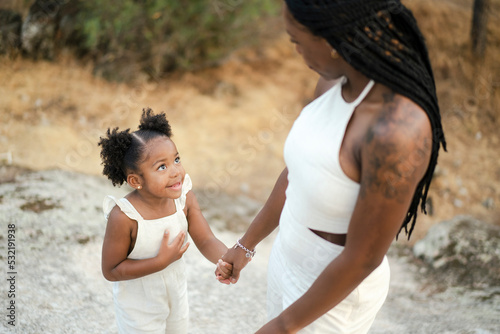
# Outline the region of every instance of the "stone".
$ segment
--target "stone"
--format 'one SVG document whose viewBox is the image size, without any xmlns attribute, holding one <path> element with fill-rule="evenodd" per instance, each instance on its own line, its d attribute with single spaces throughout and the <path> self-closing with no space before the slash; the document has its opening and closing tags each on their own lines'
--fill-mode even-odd
<svg viewBox="0 0 500 334">
<path fill-rule="evenodd" d="M 414 255 L 423 260 L 429 268 L 429 274 L 434 276 L 448 286 L 468 286 L 473 288 L 496 287 L 500 286 L 500 227 L 480 221 L 470 216 L 458 216 L 450 220 L 442 222 L 431 227 L 425 237 L 414 245 L 413 249 Z"/>
<path fill-rule="evenodd" d="M 12 56 L 16 55 L 19 49 L 21 44 L 21 33 L 22 19 L 20 14 L 8 9 L 0 9 L 0 54 L 6 54 Z"/>
<path fill-rule="evenodd" d="M 74 44 L 80 41 L 81 37 L 76 26 L 74 18 L 78 11 L 78 1 L 74 0 L 36 0 L 30 8 L 27 16 L 22 25 L 21 39 L 22 49 L 25 55 L 34 59 L 41 59 L 52 60 L 55 55 L 57 47 Z"/>
<path fill-rule="evenodd" d="M 36 0 L 32 6 L 30 7 L 28 15 L 24 21 L 22 27 L 22 48 L 25 55 L 34 59 L 45 59 L 49 60 L 53 59 L 54 53 L 54 42 L 56 30 L 56 17 L 59 6 L 56 2 L 49 0 Z"/>
</svg>

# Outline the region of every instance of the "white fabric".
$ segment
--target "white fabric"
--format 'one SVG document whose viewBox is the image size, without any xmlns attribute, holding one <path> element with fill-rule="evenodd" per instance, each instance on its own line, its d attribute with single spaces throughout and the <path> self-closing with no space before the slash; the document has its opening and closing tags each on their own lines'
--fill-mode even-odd
<svg viewBox="0 0 500 334">
<path fill-rule="evenodd" d="M 341 94 L 343 80 L 306 106 L 294 123 L 286 140 L 284 150 L 284 156 L 288 171 L 288 187 L 286 191 L 286 203 L 289 207 L 291 218 L 312 229 L 330 233 L 343 234 L 347 233 L 349 223 L 359 191 L 359 184 L 348 178 L 341 168 L 339 161 L 339 155 L 346 128 L 354 110 L 369 92 L 375 82 L 371 80 L 356 100 L 350 103 L 345 102 Z"/>
<path fill-rule="evenodd" d="M 183 257 L 159 272 L 132 280 L 113 282 L 113 295 L 117 322 L 119 333 L 167 333 L 180 334 L 187 333 L 189 311 L 188 304 L 186 270 Z M 108 195 L 104 200 L 103 209 L 106 220 L 115 204 L 130 218 L 137 221 L 138 227 L 136 241 L 133 249 L 127 258 L 139 260 L 157 256 L 165 230 L 169 231 L 169 243 L 183 230 L 187 236 L 187 220 L 183 210 L 186 202 L 186 194 L 192 189 L 191 178 L 186 173 L 183 184 L 181 196 L 175 200 L 176 212 L 169 216 L 152 220 L 145 220 L 126 198 L 117 199 Z"/>
<path fill-rule="evenodd" d="M 280 218 L 279 231 L 270 256 L 268 271 L 268 319 L 274 318 L 305 293 L 321 273 L 342 251 L 343 247 L 329 242 L 313 233 L 309 228 L 333 233 L 347 233 L 348 227 L 359 191 L 359 185 L 347 177 L 340 167 L 339 154 L 346 128 L 354 110 L 369 92 L 374 83 L 370 81 L 358 98 L 352 103 L 345 102 L 341 94 L 343 80 L 305 107 L 295 122 L 286 141 L 284 152 L 288 171 L 288 184 L 285 204 Z M 385 257 L 383 263 L 373 272 L 345 299 L 327 313 L 298 333 L 305 334 L 324 334 L 328 333 L 345 334 L 360 334 L 367 333 L 388 292 L 390 273 L 388 262 Z"/>
<path fill-rule="evenodd" d="M 271 252 L 268 269 L 267 312 L 269 321 L 278 315 L 306 292 L 326 266 L 334 260 L 342 251 L 343 247 L 329 242 L 316 235 L 306 227 L 292 220 L 280 221 L 280 228 Z M 384 258 L 382 264 L 376 269 L 347 297 L 335 307 L 311 324 L 298 332 L 300 334 L 363 334 L 367 333 L 372 324 L 388 293 L 390 277 L 390 270 L 387 258 Z"/>
</svg>

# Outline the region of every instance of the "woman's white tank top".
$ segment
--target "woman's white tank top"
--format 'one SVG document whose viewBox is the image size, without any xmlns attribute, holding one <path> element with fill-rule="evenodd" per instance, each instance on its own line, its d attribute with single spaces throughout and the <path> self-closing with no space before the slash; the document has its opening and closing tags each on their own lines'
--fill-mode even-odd
<svg viewBox="0 0 500 334">
<path fill-rule="evenodd" d="M 359 184 L 347 177 L 340 166 L 339 157 L 340 150 L 348 123 L 355 109 L 367 95 L 375 83 L 371 80 L 354 102 L 347 103 L 342 96 L 342 85 L 347 81 L 343 78 L 339 82 L 326 92 L 306 106 L 294 123 L 286 140 L 284 150 L 284 156 L 288 171 L 288 186 L 286 192 L 286 200 L 281 219 L 292 219 L 309 228 L 330 233 L 343 234 L 347 233 L 349 224 L 359 192 Z"/>
</svg>

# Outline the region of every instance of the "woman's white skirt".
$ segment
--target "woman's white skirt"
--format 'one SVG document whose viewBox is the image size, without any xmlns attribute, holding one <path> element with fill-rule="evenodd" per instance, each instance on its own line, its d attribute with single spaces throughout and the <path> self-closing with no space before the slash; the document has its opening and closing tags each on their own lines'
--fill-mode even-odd
<svg viewBox="0 0 500 334">
<path fill-rule="evenodd" d="M 293 223 L 293 219 L 281 218 L 280 228 L 271 252 L 268 271 L 267 310 L 269 320 L 277 316 L 285 309 L 305 293 L 329 263 L 335 259 L 342 251 L 344 247 L 331 243 L 318 236 L 301 224 Z M 386 298 L 389 289 L 390 271 L 388 261 L 385 256 L 383 262 L 344 300 L 310 325 L 300 331 L 299 334 L 345 333 L 360 334 L 367 333 Z"/>
</svg>

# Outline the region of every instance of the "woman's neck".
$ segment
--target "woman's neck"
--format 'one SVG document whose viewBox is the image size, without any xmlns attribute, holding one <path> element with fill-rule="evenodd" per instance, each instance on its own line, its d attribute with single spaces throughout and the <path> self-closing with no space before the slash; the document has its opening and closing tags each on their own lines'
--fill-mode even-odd
<svg viewBox="0 0 500 334">
<path fill-rule="evenodd" d="M 361 73 L 353 69 L 344 75 L 346 79 L 346 81 L 342 87 L 342 95 L 345 101 L 350 103 L 354 101 L 361 93 L 369 82 L 371 80 Z"/>
</svg>

